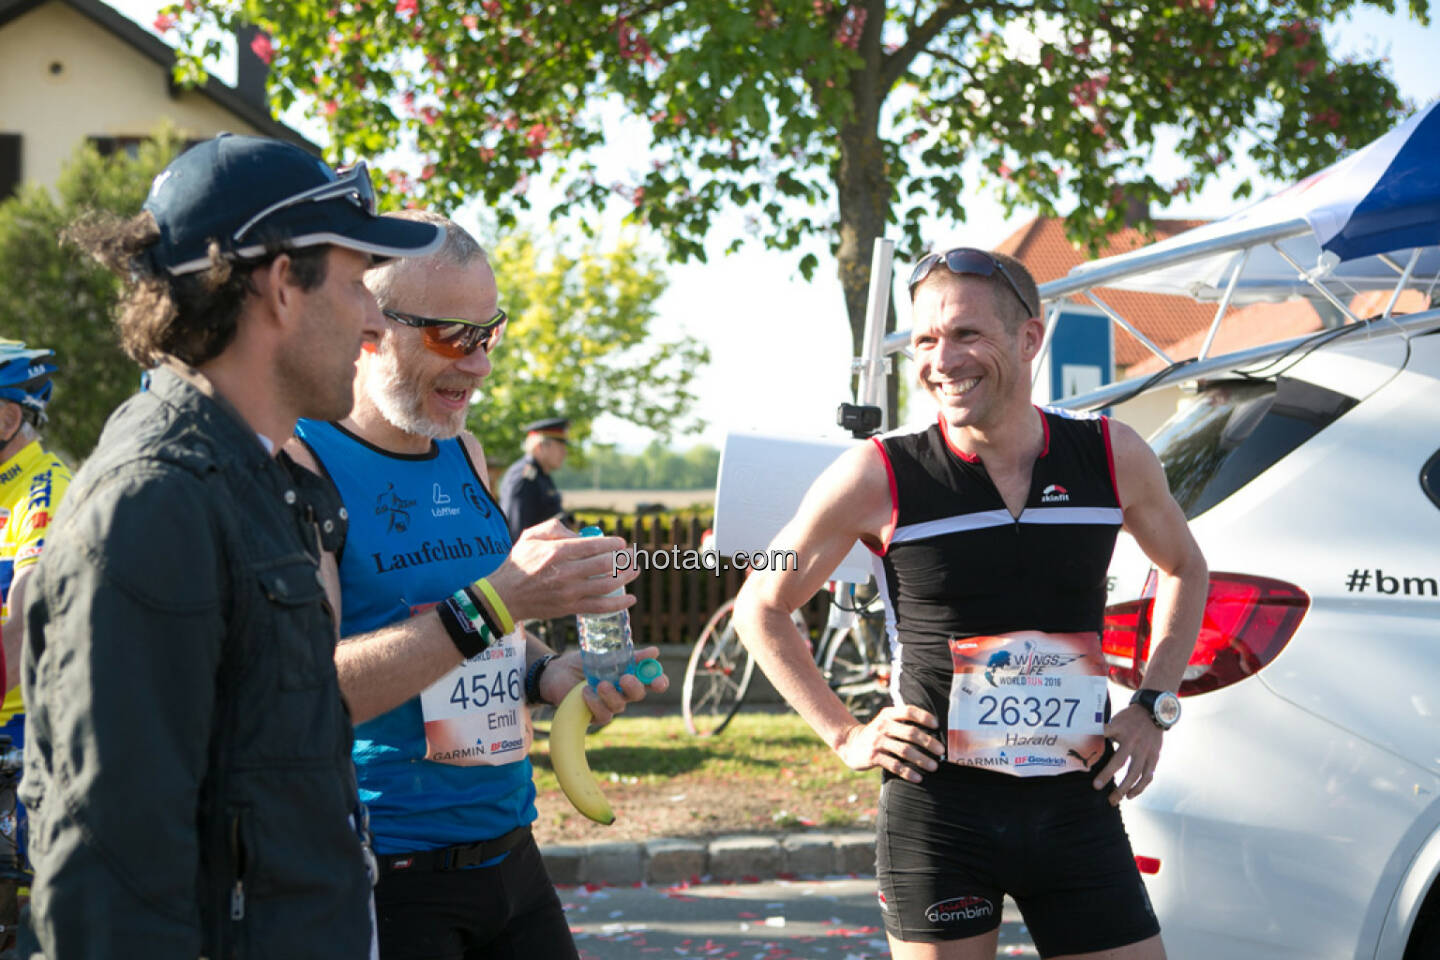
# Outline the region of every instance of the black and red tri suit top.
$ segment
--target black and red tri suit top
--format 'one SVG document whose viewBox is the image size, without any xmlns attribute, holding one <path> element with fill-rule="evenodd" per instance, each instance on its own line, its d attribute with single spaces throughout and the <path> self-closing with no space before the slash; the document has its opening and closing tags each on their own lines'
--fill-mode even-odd
<svg viewBox="0 0 1440 960">
<path fill-rule="evenodd" d="M 919 432 L 893 432 L 874 439 L 886 462 L 891 490 L 893 533 L 874 563 L 893 654 L 891 693 L 896 702 L 923 707 L 943 721 L 947 715 L 953 666 L 948 640 L 1028 630 L 1061 633 L 1101 631 L 1106 595 L 1106 576 L 1122 516 L 1115 480 L 1108 417 L 1040 407 L 1046 442 L 1033 467 L 1029 492 L 1019 518 L 1011 515 L 982 462 L 951 446 L 940 420 Z"/>
</svg>

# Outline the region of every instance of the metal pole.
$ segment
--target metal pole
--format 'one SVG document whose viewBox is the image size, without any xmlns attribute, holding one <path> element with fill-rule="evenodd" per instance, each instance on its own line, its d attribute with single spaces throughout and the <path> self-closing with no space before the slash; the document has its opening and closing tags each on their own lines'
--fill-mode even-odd
<svg viewBox="0 0 1440 960">
<path fill-rule="evenodd" d="M 1198 359 L 1204 360 L 1208 355 L 1225 313 L 1229 306 L 1240 275 L 1244 271 L 1253 248 L 1247 248 L 1244 253 L 1232 276 L 1216 312 L 1209 331 L 1198 355 Z"/>
<path fill-rule="evenodd" d="M 1329 289 L 1319 282 L 1304 268 L 1287 253 L 1276 244 L 1271 244 L 1272 248 L 1291 266 L 1297 271 L 1298 277 L 1304 281 L 1319 293 L 1353 323 L 1361 322 L 1344 303 L 1337 298 Z"/>
<path fill-rule="evenodd" d="M 1401 294 L 1410 281 L 1412 275 L 1421 253 L 1421 248 L 1417 247 L 1412 250 L 1411 256 L 1395 288 L 1390 297 L 1383 313 L 1384 320 L 1390 318 Z"/>
<path fill-rule="evenodd" d="M 1199 379 L 1209 373 L 1224 371 L 1276 357 L 1305 344 L 1317 335 L 1312 333 L 1191 363 L 1156 375 L 1149 390 L 1174 381 Z M 1094 410 L 1109 405 L 1133 390 L 1144 378 L 1136 377 L 1075 397 L 1056 401 L 1055 406 L 1079 410 Z M 1440 328 L 1440 308 L 1394 319 L 1383 325 L 1367 324 L 1373 331 L 1373 338 L 1406 333 L 1416 335 Z"/>
<path fill-rule="evenodd" d="M 1064 300 L 1056 300 L 1052 305 L 1048 316 L 1040 350 L 1034 361 L 1034 371 L 1032 375 L 1032 392 L 1037 385 L 1042 374 L 1045 359 L 1049 350 L 1060 312 Z M 1060 398 L 1050 397 L 1050 402 Z"/>
<path fill-rule="evenodd" d="M 1173 364 L 1173 360 L 1147 337 L 1122 317 L 1112 308 L 1092 292 L 1086 290 L 1086 296 L 1110 318 L 1112 322 L 1122 327 L 1134 337 L 1139 342 L 1162 360 L 1168 365 Z"/>
<path fill-rule="evenodd" d="M 871 268 L 868 302 L 862 349 L 862 367 L 860 372 L 858 398 L 860 403 L 880 406 L 882 411 L 882 430 L 890 427 L 890 411 L 886 410 L 886 355 L 882 348 L 890 294 L 894 241 L 882 237 L 875 240 Z"/>
<path fill-rule="evenodd" d="M 1081 264 L 1064 277 L 1039 285 L 1042 301 L 1078 293 L 1094 287 L 1107 287 L 1109 282 L 1138 274 L 1268 242 L 1274 242 L 1313 232 L 1306 221 L 1298 219 L 1281 224 L 1251 229 L 1230 235 L 1202 240 L 1165 250 L 1145 252 L 1145 248 L 1130 254 L 1095 262 L 1104 265 Z"/>
</svg>

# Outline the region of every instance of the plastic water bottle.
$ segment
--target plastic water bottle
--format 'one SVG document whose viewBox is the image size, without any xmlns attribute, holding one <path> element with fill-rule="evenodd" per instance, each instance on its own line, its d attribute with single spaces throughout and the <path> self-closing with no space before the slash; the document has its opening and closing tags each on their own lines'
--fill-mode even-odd
<svg viewBox="0 0 1440 960">
<path fill-rule="evenodd" d="M 579 638 L 581 648 L 583 669 L 589 683 L 593 688 L 603 681 L 609 681 L 618 686 L 619 680 L 625 673 L 633 673 L 635 669 L 631 631 L 627 609 L 607 614 L 577 614 Z M 579 531 L 582 537 L 603 536 L 599 527 L 588 526 Z M 617 587 L 609 596 L 624 595 L 624 587 Z"/>
</svg>

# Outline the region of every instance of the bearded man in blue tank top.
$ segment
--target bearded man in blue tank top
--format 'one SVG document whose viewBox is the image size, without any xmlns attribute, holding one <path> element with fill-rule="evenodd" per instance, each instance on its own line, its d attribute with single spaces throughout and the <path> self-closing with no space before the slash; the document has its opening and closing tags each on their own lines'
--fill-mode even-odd
<svg viewBox="0 0 1440 960">
<path fill-rule="evenodd" d="M 769 678 L 850 768 L 884 770 L 876 841 L 880 901 L 893 956 L 901 960 L 973 960 L 995 956 L 1003 896 L 1015 897 L 1041 955 L 1149 960 L 1165 956 L 1160 934 L 1120 820 L 1119 801 L 1139 794 L 1153 778 L 1164 730 L 1178 719 L 1177 687 L 1197 636 L 1208 579 L 1206 565 L 1153 453 L 1131 428 L 1110 419 L 1030 405 L 1030 369 L 1044 340 L 1036 285 L 1021 263 L 1006 256 L 964 247 L 925 257 L 910 278 L 914 325 L 911 336 L 920 385 L 940 406 L 935 423 L 884 435 L 845 453 L 821 475 L 773 546 L 797 551 L 799 570 L 750 576 L 736 605 L 736 626 Z M 892 705 L 861 725 L 828 688 L 788 615 L 820 587 L 857 540 L 870 548 L 892 642 Z M 1107 569 L 1117 533 L 1123 527 L 1157 566 L 1156 636 L 1140 694 L 1111 716 L 1100 644 Z"/>
<path fill-rule="evenodd" d="M 421 210 L 397 215 L 446 227 L 446 244 L 432 256 L 384 264 L 365 275 L 387 323 L 378 341 L 366 344 L 357 367 L 355 409 L 339 423 L 300 421 L 290 445 L 295 460 L 332 478 L 350 513 L 346 543 L 323 564 L 341 612 L 336 662 L 340 685 L 356 724 L 354 759 L 380 865 L 376 904 L 381 960 L 490 957 L 575 958 L 577 954 L 562 909 L 530 832 L 535 811 L 527 704 L 556 703 L 583 677 L 578 651 L 559 657 L 513 625 L 523 620 L 624 609 L 634 598 L 605 595 L 633 577 L 612 578 L 611 553 L 625 546 L 618 538 L 577 538 L 556 520 L 532 529 L 512 544 L 504 515 L 490 494 L 483 451 L 464 423 L 472 395 L 488 374 L 506 324 L 490 265 L 472 237 L 453 222 Z M 585 696 L 592 713 L 602 723 L 647 692 L 634 676 L 625 676 L 619 689 L 607 682 Z M 661 693 L 669 683 L 663 677 L 651 686 Z"/>
</svg>

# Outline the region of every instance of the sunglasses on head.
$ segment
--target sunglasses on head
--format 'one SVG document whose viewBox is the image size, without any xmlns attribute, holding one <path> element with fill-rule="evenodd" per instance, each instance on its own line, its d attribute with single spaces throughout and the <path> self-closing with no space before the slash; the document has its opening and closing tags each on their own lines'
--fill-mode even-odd
<svg viewBox="0 0 1440 960">
<path fill-rule="evenodd" d="M 953 274 L 992 277 L 997 271 L 1025 309 L 1027 317 L 1037 316 L 1038 310 L 1032 308 L 1003 264 L 986 251 L 973 248 L 956 248 L 942 253 L 932 253 L 921 259 L 912 273 L 908 283 L 910 297 L 913 303 L 916 287 L 929 275 L 936 265 L 943 263 Z"/>
<path fill-rule="evenodd" d="M 377 203 L 373 185 L 366 165 L 362 160 L 353 166 L 339 172 L 335 180 L 320 184 L 271 204 L 254 215 L 233 234 L 233 240 L 238 243 L 244 240 L 246 235 L 270 216 L 282 210 L 310 202 L 320 202 L 335 199 L 346 199 L 371 217 L 377 215 Z"/>
<path fill-rule="evenodd" d="M 432 352 L 447 358 L 454 359 L 470 355 L 482 347 L 488 355 L 501 340 L 509 316 L 499 308 L 492 319 L 483 324 L 457 318 L 429 318 L 383 308 L 383 315 L 403 325 L 420 329 L 424 346 Z"/>
</svg>

